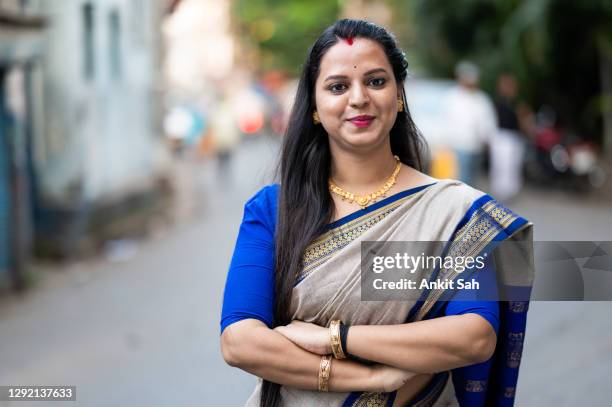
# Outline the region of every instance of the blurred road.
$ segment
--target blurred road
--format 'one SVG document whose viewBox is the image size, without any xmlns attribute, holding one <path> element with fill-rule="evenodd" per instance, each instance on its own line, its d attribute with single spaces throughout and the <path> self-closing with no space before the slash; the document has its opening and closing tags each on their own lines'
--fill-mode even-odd
<svg viewBox="0 0 612 407">
<path fill-rule="evenodd" d="M 60 272 L 50 266 L 36 287 L 25 295 L 0 300 L 0 384 L 77 385 L 77 406 L 240 406 L 251 392 L 255 381 L 250 375 L 226 366 L 221 359 L 218 345 L 220 304 L 225 276 L 245 201 L 270 179 L 277 147 L 273 139 L 259 138 L 243 143 L 233 158 L 231 174 L 219 182 L 214 163 L 184 164 L 176 168 L 195 192 L 184 193 L 180 211 L 195 212 L 190 222 L 184 220 L 157 238 L 132 245 L 128 255 L 113 261 L 102 258 L 73 264 Z M 608 405 L 612 397 L 612 330 L 612 303 L 568 303 L 532 303 L 516 406 L 567 405 Z M 612 240 L 612 210 L 609 205 L 562 194 L 527 191 L 511 207 L 535 222 L 538 240 Z M 16 403 L 0 402 L 0 406 L 38 406 L 42 403 Z M 75 403 L 51 403 L 57 407 Z"/>
</svg>

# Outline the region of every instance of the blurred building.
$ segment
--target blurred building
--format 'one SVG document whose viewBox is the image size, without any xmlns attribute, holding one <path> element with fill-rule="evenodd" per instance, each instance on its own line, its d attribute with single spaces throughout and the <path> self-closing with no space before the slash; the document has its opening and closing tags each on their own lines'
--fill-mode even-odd
<svg viewBox="0 0 612 407">
<path fill-rule="evenodd" d="M 13 163 L 8 175 L 0 170 L 0 228 L 3 232 L 0 242 L 33 241 L 37 250 L 46 255 L 68 256 L 95 248 L 101 241 L 146 227 L 147 218 L 158 211 L 165 198 L 168 157 L 161 132 L 162 90 L 161 62 L 162 58 L 161 22 L 165 11 L 171 2 L 164 0 L 0 0 L 0 76 L 3 80 L 4 114 L 0 128 L 9 128 L 9 144 L 3 136 L 3 161 Z M 1 219 L 14 219 L 23 218 L 20 225 L 7 227 Z M 27 242 L 22 251 L 25 258 L 29 250 Z M 7 259 L 2 267 L 10 269 Z"/>
<path fill-rule="evenodd" d="M 0 0 L 0 286 L 23 285 L 23 268 L 32 244 L 33 229 L 32 222 L 33 209 L 32 193 L 33 167 L 32 152 L 33 140 L 40 137 L 42 125 L 42 69 L 41 60 L 45 19 L 41 16 L 41 1 Z"/>
<path fill-rule="evenodd" d="M 237 41 L 232 29 L 231 12 L 232 0 L 181 0 L 174 3 L 174 12 L 164 21 L 164 33 L 168 51 L 164 62 L 166 79 L 170 89 L 193 93 L 207 92 L 225 84 L 218 82 L 229 81 L 233 79 L 235 65 Z"/>
</svg>

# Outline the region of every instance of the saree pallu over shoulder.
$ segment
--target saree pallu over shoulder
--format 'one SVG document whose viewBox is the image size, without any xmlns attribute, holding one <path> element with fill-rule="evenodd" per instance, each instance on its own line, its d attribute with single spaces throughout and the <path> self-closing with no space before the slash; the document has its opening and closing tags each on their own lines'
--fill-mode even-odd
<svg viewBox="0 0 612 407">
<path fill-rule="evenodd" d="M 492 358 L 492 366 L 487 380 L 466 380 L 454 391 L 458 399 L 472 393 L 485 392 L 484 406 L 513 406 L 519 369 L 525 335 L 526 320 L 534 274 L 532 231 L 531 223 L 503 206 L 488 195 L 484 195 L 475 201 L 460 222 L 448 243 L 447 252 L 451 257 L 460 256 L 494 255 L 500 311 L 500 324 L 495 352 Z M 444 305 L 454 294 L 452 290 L 435 289 L 424 291 L 407 318 L 407 322 L 433 318 L 441 316 Z M 438 276 L 443 275 L 445 280 L 454 280 L 459 274 L 454 269 L 438 270 Z"/>
<path fill-rule="evenodd" d="M 441 301 L 449 292 L 422 289 L 418 300 L 394 301 L 361 301 L 361 241 L 449 241 L 448 251 L 454 253 L 481 253 L 486 250 L 494 250 L 495 243 L 517 235 L 520 231 L 529 238 L 530 224 L 495 201 L 487 195 L 458 181 L 441 180 L 436 183 L 397 194 L 352 215 L 331 224 L 326 232 L 313 241 L 303 255 L 303 269 L 295 282 L 290 307 L 291 318 L 326 326 L 334 319 L 339 319 L 350 325 L 392 325 L 438 317 L 441 311 Z M 391 406 L 395 397 L 395 393 L 325 393 L 282 386 L 281 391 L 284 406 Z M 464 389 L 454 389 L 450 372 L 443 372 L 434 376 L 430 384 L 413 399 L 410 405 L 427 406 L 458 405 L 456 394 Z M 498 344 L 498 351 L 506 352 L 505 359 L 518 367 L 524 331 L 517 330 L 521 317 L 514 322 L 512 334 Z M 496 387 L 513 396 L 517 376 L 506 372 L 500 376 Z M 516 276 L 508 270 L 501 284 L 524 287 L 530 286 L 530 275 Z M 523 315 L 518 310 L 526 312 L 527 305 L 515 303 L 505 310 L 514 315 Z M 258 405 L 259 385 L 246 405 Z M 439 270 L 450 275 L 454 270 Z M 503 320 L 501 327 L 507 330 Z"/>
<path fill-rule="evenodd" d="M 475 201 L 461 220 L 448 243 L 446 254 L 452 257 L 461 257 L 483 255 L 494 255 L 500 290 L 500 299 L 515 298 L 528 298 L 533 280 L 532 224 L 503 206 L 488 195 L 484 195 Z M 438 289 L 424 292 L 422 296 L 424 300 L 419 302 L 409 317 L 409 320 L 417 320 L 426 319 L 426 316 L 435 316 L 435 304 L 441 300 L 447 300 L 452 291 Z M 437 270 L 438 276 L 443 275 L 445 280 L 453 280 L 461 273 L 451 269 Z M 496 250 L 503 241 L 514 243 L 504 245 L 503 250 Z M 523 268 L 511 267 L 516 266 L 517 260 L 523 260 Z"/>
</svg>

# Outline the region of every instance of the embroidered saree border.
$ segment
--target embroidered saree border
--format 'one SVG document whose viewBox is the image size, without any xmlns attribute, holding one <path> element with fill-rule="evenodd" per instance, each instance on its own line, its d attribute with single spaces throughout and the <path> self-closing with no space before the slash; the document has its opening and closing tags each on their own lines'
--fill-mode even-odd
<svg viewBox="0 0 612 407">
<path fill-rule="evenodd" d="M 451 375 L 447 372 L 443 372 L 435 376 L 429 384 L 423 389 L 407 404 L 412 407 L 428 407 L 433 406 L 438 399 Z M 354 401 L 350 401 L 349 407 L 383 407 L 392 403 L 395 398 L 396 392 L 386 393 L 364 392 L 359 395 Z"/>
<path fill-rule="evenodd" d="M 462 257 L 475 256 L 482 252 L 499 234 L 515 222 L 520 217 L 491 198 L 488 201 L 474 211 L 467 222 L 459 229 L 450 243 L 448 250 L 448 255 L 453 257 L 458 256 Z M 443 289 L 434 289 L 429 294 L 421 307 L 416 314 L 415 320 L 420 320 L 424 318 L 433 306 L 447 290 Z M 452 269 L 441 269 L 439 275 L 450 281 L 454 280 L 461 274 Z"/>
<path fill-rule="evenodd" d="M 389 393 L 379 393 L 367 392 L 361 394 L 351 405 L 351 407 L 386 407 L 389 401 L 391 394 Z"/>
<path fill-rule="evenodd" d="M 304 266 L 296 282 L 298 284 L 318 267 L 331 258 L 333 254 L 360 237 L 360 236 L 378 223 L 409 199 L 414 195 L 410 195 L 392 202 L 384 206 L 326 232 L 312 242 L 305 251 L 303 258 L 303 262 Z"/>
</svg>

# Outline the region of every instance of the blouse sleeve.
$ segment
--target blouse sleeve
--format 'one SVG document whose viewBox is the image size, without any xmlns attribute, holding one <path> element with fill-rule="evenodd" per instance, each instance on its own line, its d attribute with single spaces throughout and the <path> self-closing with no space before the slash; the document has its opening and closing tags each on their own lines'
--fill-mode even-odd
<svg viewBox="0 0 612 407">
<path fill-rule="evenodd" d="M 489 322 L 497 334 L 499 327 L 499 307 L 497 299 L 497 283 L 495 265 L 493 256 L 491 254 L 485 262 L 485 266 L 483 269 L 474 271 L 468 281 L 472 278 L 479 283 L 479 290 L 459 289 L 456 293 L 446 305 L 444 315 L 460 315 L 469 313 L 473 313 L 479 315 Z M 485 297 L 487 300 L 480 299 Z"/>
<path fill-rule="evenodd" d="M 238 321 L 251 318 L 259 320 L 271 327 L 273 320 L 274 290 L 274 230 L 275 226 L 277 185 L 273 185 L 264 188 L 246 203 L 243 217 L 227 277 L 224 294 L 221 319 L 221 333 L 229 325 Z"/>
</svg>

